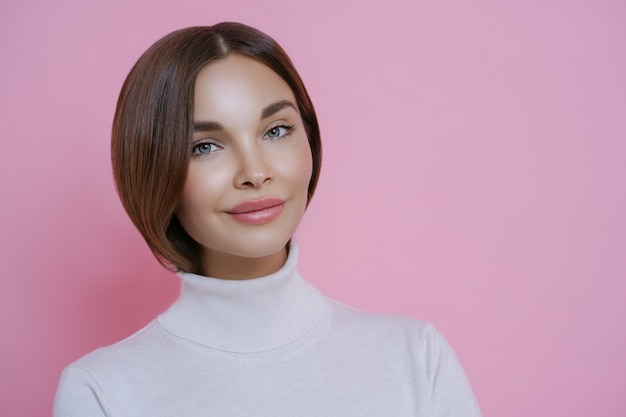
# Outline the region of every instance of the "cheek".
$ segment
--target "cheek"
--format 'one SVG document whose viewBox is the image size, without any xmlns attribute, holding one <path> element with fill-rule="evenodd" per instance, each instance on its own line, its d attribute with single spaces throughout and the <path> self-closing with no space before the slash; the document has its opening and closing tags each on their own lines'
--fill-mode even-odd
<svg viewBox="0 0 626 417">
<path fill-rule="evenodd" d="M 290 158 L 291 163 L 290 166 L 291 171 L 289 176 L 302 187 L 304 187 L 304 192 L 308 192 L 308 185 L 311 179 L 313 166 L 311 150 L 307 141 L 305 140 L 304 144 L 300 146 L 298 150 L 292 158 Z"/>
<path fill-rule="evenodd" d="M 214 175 L 212 176 L 205 175 L 201 170 L 192 170 L 188 174 L 179 204 L 178 215 L 191 218 L 196 214 L 209 208 L 215 203 L 216 198 L 219 194 L 219 182 L 220 178 Z"/>
</svg>

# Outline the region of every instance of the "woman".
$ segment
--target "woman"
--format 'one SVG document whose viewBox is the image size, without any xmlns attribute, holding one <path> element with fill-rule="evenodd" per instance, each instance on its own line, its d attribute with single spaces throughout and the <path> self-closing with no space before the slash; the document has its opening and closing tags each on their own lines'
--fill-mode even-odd
<svg viewBox="0 0 626 417">
<path fill-rule="evenodd" d="M 115 179 L 123 205 L 161 264 L 177 272 L 182 280 L 180 297 L 171 307 L 138 333 L 116 344 L 97 350 L 65 368 L 55 400 L 55 416 L 424 416 L 480 416 L 479 409 L 459 363 L 442 337 L 428 324 L 404 318 L 378 316 L 350 309 L 323 296 L 301 277 L 297 270 L 298 249 L 291 239 L 316 186 L 321 162 L 320 136 L 314 108 L 300 78 L 284 51 L 266 34 L 237 23 L 221 23 L 214 26 L 183 29 L 164 37 L 144 53 L 128 76 L 120 96 L 113 125 L 112 156 Z"/>
</svg>

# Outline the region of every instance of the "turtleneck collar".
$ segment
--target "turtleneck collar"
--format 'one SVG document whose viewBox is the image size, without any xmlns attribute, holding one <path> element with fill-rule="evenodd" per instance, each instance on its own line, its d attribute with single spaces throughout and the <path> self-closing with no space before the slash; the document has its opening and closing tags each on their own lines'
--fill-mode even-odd
<svg viewBox="0 0 626 417">
<path fill-rule="evenodd" d="M 326 303 L 325 299 L 320 293 L 301 277 L 297 270 L 298 248 L 291 242 L 288 258 L 282 268 L 273 274 L 251 280 L 226 280 L 196 275 L 189 273 L 178 273 L 182 281 L 180 295 L 177 301 L 165 312 L 157 318 L 161 326 L 171 333 L 186 340 L 223 351 L 241 353 L 261 352 L 279 348 L 296 340 L 311 330 L 322 318 Z"/>
</svg>

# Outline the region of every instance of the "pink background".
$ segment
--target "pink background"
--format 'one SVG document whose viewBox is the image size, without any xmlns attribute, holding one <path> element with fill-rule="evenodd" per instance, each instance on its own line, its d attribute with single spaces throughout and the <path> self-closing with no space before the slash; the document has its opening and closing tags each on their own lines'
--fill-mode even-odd
<svg viewBox="0 0 626 417">
<path fill-rule="evenodd" d="M 48 416 L 59 374 L 65 365 L 98 346 L 120 340 L 148 322 L 176 297 L 178 280 L 160 268 L 124 214 L 114 191 L 109 164 L 109 131 L 116 98 L 125 76 L 142 51 L 163 34 L 181 27 L 235 19 L 258 27 L 281 41 L 300 70 L 318 110 L 326 150 L 320 188 L 298 233 L 304 274 L 331 297 L 363 309 L 408 315 L 433 322 L 448 338 L 462 360 L 486 416 L 626 416 L 626 4 L 622 1 L 367 1 L 159 1 L 149 0 L 96 2 L 3 0 L 0 6 L 0 118 L 2 133 L 0 160 L 0 323 L 1 327 L 0 416 Z"/>
</svg>

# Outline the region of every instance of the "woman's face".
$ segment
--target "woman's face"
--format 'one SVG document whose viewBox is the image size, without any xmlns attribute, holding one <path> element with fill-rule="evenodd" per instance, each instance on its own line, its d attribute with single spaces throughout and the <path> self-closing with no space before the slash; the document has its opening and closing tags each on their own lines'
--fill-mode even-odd
<svg viewBox="0 0 626 417">
<path fill-rule="evenodd" d="M 283 264 L 286 254 L 285 247 L 300 221 L 307 205 L 307 189 L 312 173 L 312 157 L 306 134 L 293 93 L 284 80 L 266 66 L 248 57 L 232 54 L 203 68 L 197 77 L 195 91 L 193 149 L 187 177 L 177 215 L 184 229 L 200 245 L 206 275 L 222 278 L 253 278 L 274 272 Z"/>
</svg>

